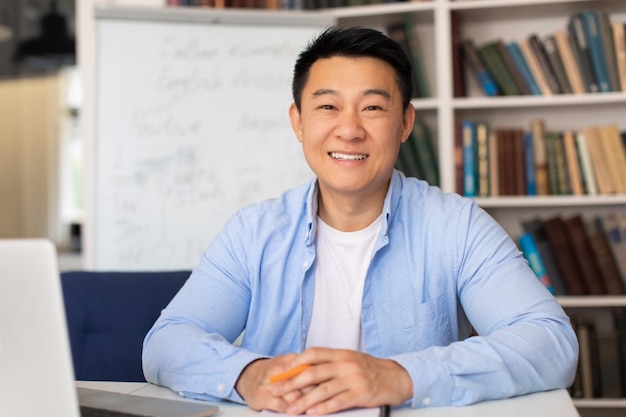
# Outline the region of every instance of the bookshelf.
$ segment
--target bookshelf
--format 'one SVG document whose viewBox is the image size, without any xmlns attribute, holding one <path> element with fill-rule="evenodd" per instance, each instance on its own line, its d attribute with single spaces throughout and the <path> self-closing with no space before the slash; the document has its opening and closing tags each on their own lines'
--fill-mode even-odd
<svg viewBox="0 0 626 417">
<path fill-rule="evenodd" d="M 544 96 L 509 96 L 485 97 L 473 77 L 466 77 L 467 97 L 454 97 L 451 35 L 452 13 L 460 17 L 460 38 L 470 38 L 479 44 L 498 38 L 506 40 L 519 40 L 534 32 L 544 35 L 565 27 L 571 14 L 582 10 L 604 8 L 610 11 L 613 21 L 626 22 L 626 2 L 619 0 L 433 0 L 377 4 L 306 11 L 306 13 L 324 13 L 332 15 L 340 26 L 362 25 L 384 30 L 386 26 L 409 16 L 416 28 L 423 56 L 425 77 L 430 88 L 429 97 L 411 100 L 419 116 L 428 126 L 438 158 L 441 189 L 453 193 L 456 189 L 454 150 L 455 123 L 466 118 L 486 121 L 493 127 L 517 127 L 528 130 L 530 121 L 535 118 L 543 118 L 550 130 L 579 129 L 589 124 L 616 123 L 621 130 L 626 130 L 626 92 L 573 94 Z M 580 196 L 514 196 L 477 198 L 478 203 L 485 209 L 515 238 L 521 233 L 521 220 L 537 216 L 544 218 L 557 214 L 566 216 L 581 213 L 584 217 L 626 210 L 626 195 Z M 557 299 L 569 313 L 592 315 L 626 306 L 626 296 L 562 296 Z M 581 415 L 622 416 L 626 408 L 626 399 L 574 399 Z M 90 20 L 89 14 L 83 11 L 83 20 Z M 189 12 L 202 13 L 206 10 L 195 10 Z M 259 13 L 273 13 L 259 9 Z M 88 30 L 88 21 L 82 27 Z"/>
</svg>

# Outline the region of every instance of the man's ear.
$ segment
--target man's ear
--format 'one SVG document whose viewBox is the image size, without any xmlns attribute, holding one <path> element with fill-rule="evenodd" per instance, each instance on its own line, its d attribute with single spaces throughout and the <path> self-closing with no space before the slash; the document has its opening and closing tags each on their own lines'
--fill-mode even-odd
<svg viewBox="0 0 626 417">
<path fill-rule="evenodd" d="M 300 113 L 295 104 L 296 103 L 292 103 L 289 108 L 289 115 L 291 126 L 299 142 L 302 142 L 302 123 Z"/>
<path fill-rule="evenodd" d="M 415 111 L 414 106 L 410 105 L 404 110 L 403 125 L 403 136 L 402 143 L 406 142 L 413 128 L 415 120 Z"/>
</svg>

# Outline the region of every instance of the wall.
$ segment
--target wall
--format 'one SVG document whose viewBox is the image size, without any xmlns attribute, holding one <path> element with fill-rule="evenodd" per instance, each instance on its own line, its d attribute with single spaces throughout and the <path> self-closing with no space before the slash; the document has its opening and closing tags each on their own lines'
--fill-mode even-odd
<svg viewBox="0 0 626 417">
<path fill-rule="evenodd" d="M 15 237 L 48 237 L 56 241 L 59 237 L 59 227 L 55 220 L 58 216 L 57 200 L 58 188 L 58 122 L 60 118 L 60 84 L 58 76 L 44 76 L 0 81 L 0 149 L 0 188 L 3 197 L 0 201 L 0 238 Z"/>
</svg>

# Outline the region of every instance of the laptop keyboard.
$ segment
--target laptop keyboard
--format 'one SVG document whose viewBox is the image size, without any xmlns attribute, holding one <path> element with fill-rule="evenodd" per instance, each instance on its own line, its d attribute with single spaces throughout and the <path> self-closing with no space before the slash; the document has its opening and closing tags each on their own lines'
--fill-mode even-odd
<svg viewBox="0 0 626 417">
<path fill-rule="evenodd" d="M 126 412 L 122 412 L 84 406 L 80 406 L 80 413 L 81 417 L 151 417 L 149 416 L 142 415 L 136 414 L 131 414 Z"/>
</svg>

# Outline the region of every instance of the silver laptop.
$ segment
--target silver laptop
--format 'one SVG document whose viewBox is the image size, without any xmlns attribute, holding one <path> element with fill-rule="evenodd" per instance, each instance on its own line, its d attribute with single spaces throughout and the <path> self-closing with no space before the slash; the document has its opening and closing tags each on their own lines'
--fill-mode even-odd
<svg viewBox="0 0 626 417">
<path fill-rule="evenodd" d="M 215 405 L 146 397 L 95 390 L 80 389 L 78 396 L 75 383 L 58 267 L 56 250 L 50 241 L 43 239 L 0 239 L 0 416 L 23 417 L 41 416 L 62 417 L 81 417 L 79 405 L 112 410 L 134 415 L 161 417 L 204 417 L 216 414 L 219 408 Z"/>
</svg>

